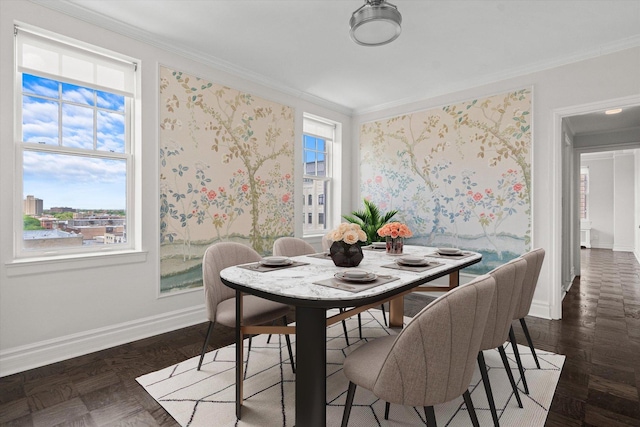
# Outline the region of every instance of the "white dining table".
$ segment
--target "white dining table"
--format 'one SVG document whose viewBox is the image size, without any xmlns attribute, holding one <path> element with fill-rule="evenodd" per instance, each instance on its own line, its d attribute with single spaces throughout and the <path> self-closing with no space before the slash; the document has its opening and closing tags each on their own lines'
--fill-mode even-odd
<svg viewBox="0 0 640 427">
<path fill-rule="evenodd" d="M 404 311 L 403 296 L 414 291 L 447 291 L 459 285 L 459 270 L 481 261 L 482 254 L 466 250 L 462 256 L 439 256 L 434 247 L 404 245 L 404 255 L 423 256 L 431 262 L 440 264 L 425 271 L 391 268 L 396 265 L 397 255 L 388 255 L 385 250 L 363 249 L 364 257 L 358 268 L 377 275 L 387 282 L 358 292 L 358 283 L 348 282 L 349 288 L 335 288 L 317 284 L 349 269 L 335 266 L 330 257 L 319 254 L 298 256 L 290 258 L 300 264 L 289 268 L 261 271 L 240 265 L 223 269 L 219 274 L 224 284 L 236 290 L 236 414 L 240 420 L 243 400 L 242 389 L 243 367 L 243 340 L 245 335 L 260 333 L 296 333 L 296 347 L 295 426 L 324 427 L 326 423 L 326 327 L 369 308 L 378 306 L 384 302 L 389 301 L 389 326 L 402 328 Z M 254 295 L 294 306 L 296 313 L 296 326 L 242 326 L 242 293 Z M 424 286 L 442 276 L 449 276 L 448 285 Z M 327 318 L 327 310 L 340 307 L 344 312 Z"/>
</svg>

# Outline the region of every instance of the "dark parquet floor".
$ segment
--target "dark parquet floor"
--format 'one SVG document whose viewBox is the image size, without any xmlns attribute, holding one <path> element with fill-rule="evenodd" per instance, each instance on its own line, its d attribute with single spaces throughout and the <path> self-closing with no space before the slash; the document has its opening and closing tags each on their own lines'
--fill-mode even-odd
<svg viewBox="0 0 640 427">
<path fill-rule="evenodd" d="M 528 317 L 527 322 L 537 348 L 567 355 L 546 425 L 551 427 L 584 426 L 617 427 L 640 426 L 640 405 L 638 391 L 640 387 L 640 266 L 632 254 L 605 250 L 582 250 L 582 277 L 574 283 L 563 301 L 563 318 L 560 322 Z M 202 324 L 9 376 L 0 379 L 0 426 L 177 426 L 173 420 L 135 381 L 136 377 L 173 364 L 199 354 L 207 326 Z M 422 296 L 413 295 L 406 297 L 405 314 L 412 317 L 429 301 Z M 212 345 L 218 347 L 233 343 L 233 330 L 216 328 Z M 526 343 L 520 327 L 516 324 L 514 329 L 519 343 Z"/>
</svg>

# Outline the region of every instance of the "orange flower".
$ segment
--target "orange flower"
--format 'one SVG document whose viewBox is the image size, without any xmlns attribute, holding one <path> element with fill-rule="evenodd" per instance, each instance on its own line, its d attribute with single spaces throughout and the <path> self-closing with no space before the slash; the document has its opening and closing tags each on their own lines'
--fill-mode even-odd
<svg viewBox="0 0 640 427">
<path fill-rule="evenodd" d="M 392 222 L 384 225 L 377 230 L 377 234 L 382 237 L 390 237 L 394 238 L 401 237 L 405 238 L 412 237 L 412 233 L 406 224 L 398 222 Z"/>
</svg>

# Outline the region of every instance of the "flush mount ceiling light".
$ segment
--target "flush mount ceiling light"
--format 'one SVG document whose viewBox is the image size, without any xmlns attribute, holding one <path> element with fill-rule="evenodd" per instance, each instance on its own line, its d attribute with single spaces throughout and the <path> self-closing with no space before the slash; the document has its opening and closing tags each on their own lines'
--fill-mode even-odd
<svg viewBox="0 0 640 427">
<path fill-rule="evenodd" d="M 365 4 L 354 12 L 350 20 L 350 37 L 358 44 L 366 46 L 379 46 L 389 43 L 397 38 L 401 32 L 401 27 L 402 17 L 396 6 L 389 3 L 384 0 L 365 0 Z"/>
<path fill-rule="evenodd" d="M 623 110 L 620 108 L 616 109 L 614 109 L 605 111 L 605 114 L 608 115 L 617 114 L 621 112 Z"/>
</svg>

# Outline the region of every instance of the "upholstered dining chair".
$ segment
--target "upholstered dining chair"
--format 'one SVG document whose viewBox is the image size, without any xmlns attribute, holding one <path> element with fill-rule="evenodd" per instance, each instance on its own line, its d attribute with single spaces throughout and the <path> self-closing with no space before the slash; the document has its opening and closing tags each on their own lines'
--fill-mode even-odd
<svg viewBox="0 0 640 427">
<path fill-rule="evenodd" d="M 273 255 L 278 256 L 285 256 L 290 257 L 317 253 L 314 247 L 302 239 L 294 237 L 280 237 L 273 243 Z M 347 346 L 350 346 L 346 323 L 343 319 L 342 323 L 345 339 Z M 362 337 L 360 317 L 359 322 L 360 336 Z"/>
<path fill-rule="evenodd" d="M 518 304 L 514 313 L 513 320 L 519 320 L 529 346 L 537 368 L 539 369 L 540 365 L 533 344 L 525 319 L 529 312 L 531 307 L 533 297 L 545 255 L 545 251 L 541 248 L 536 248 L 520 256 L 527 261 L 527 268 L 523 284 L 523 288 L 519 304 Z M 513 326 L 511 326 L 510 337 L 513 345 L 515 346 L 515 335 L 513 331 Z M 524 379 L 524 370 L 521 373 Z M 519 361 L 519 352 L 517 355 Z"/>
<path fill-rule="evenodd" d="M 495 279 L 489 275 L 483 275 L 473 280 L 469 285 L 458 287 L 438 298 L 419 312 L 398 335 L 379 338 L 362 345 L 345 358 L 343 370 L 349 384 L 341 427 L 347 427 L 357 385 L 371 390 L 375 396 L 387 402 L 384 418 L 388 418 L 389 403 L 424 407 L 428 427 L 436 427 L 434 405 L 450 401 L 462 395 L 474 426 L 479 425 L 468 389 L 474 370 L 474 360 L 478 353 L 495 288 Z"/>
<path fill-rule="evenodd" d="M 262 257 L 253 249 L 243 244 L 232 242 L 221 242 L 209 246 L 204 253 L 202 266 L 205 297 L 209 322 L 208 328 L 197 370 L 200 370 L 212 331 L 216 322 L 235 329 L 236 323 L 236 314 L 235 291 L 223 284 L 220 278 L 220 271 L 228 267 L 245 263 L 261 261 Z M 281 319 L 286 326 L 287 324 L 286 316 L 290 309 L 288 305 L 257 297 L 253 295 L 243 295 L 243 324 L 248 326 L 259 325 Z M 295 372 L 292 350 L 289 336 L 285 335 L 288 350 L 292 369 Z"/>
<path fill-rule="evenodd" d="M 495 279 L 496 291 L 491 302 L 487 323 L 482 338 L 480 349 L 477 355 L 477 360 L 495 427 L 499 426 L 496 408 L 484 358 L 483 351 L 497 348 L 499 352 L 517 402 L 519 407 L 523 408 L 522 403 L 503 345 L 509 338 L 509 334 L 514 312 L 520 301 L 523 282 L 528 263 L 523 259 L 517 258 L 492 270 L 488 274 Z"/>
</svg>

